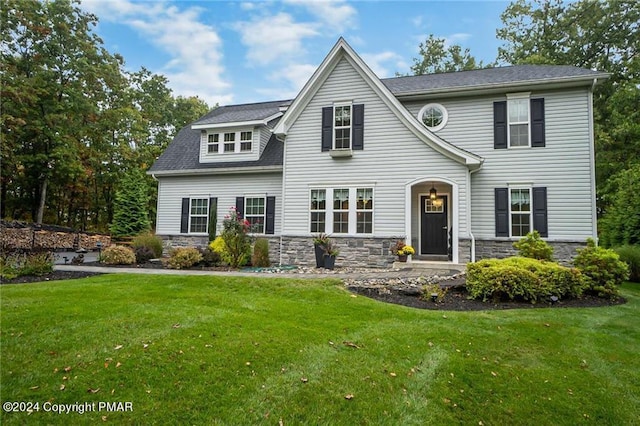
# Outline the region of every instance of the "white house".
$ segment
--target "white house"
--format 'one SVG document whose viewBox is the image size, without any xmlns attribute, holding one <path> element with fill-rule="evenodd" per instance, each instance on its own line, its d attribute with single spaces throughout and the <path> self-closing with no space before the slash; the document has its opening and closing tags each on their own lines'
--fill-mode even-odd
<svg viewBox="0 0 640 426">
<path fill-rule="evenodd" d="M 341 252 L 337 262 L 351 265 L 386 266 L 395 260 L 388 247 L 400 238 L 417 248 L 414 259 L 443 260 L 458 263 L 511 254 L 513 242 L 535 228 L 556 250 L 556 256 L 565 260 L 575 255 L 574 249 L 596 234 L 592 93 L 595 85 L 609 74 L 568 66 L 528 65 L 429 75 L 380 79 L 341 37 L 295 99 L 219 107 L 180 131 L 149 172 L 158 180 L 157 233 L 170 245 L 206 245 L 210 213 L 217 212 L 217 227 L 233 205 L 270 240 L 271 258 L 283 264 L 313 264 L 312 236 L 322 232 L 331 235 Z"/>
</svg>

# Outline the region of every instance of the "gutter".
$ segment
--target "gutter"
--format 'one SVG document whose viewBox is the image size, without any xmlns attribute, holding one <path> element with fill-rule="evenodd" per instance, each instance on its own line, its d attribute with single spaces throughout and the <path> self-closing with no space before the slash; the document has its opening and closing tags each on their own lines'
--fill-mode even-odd
<svg viewBox="0 0 640 426">
<path fill-rule="evenodd" d="M 162 177 L 172 177 L 200 175 L 220 175 L 244 173 L 255 173 L 276 172 L 280 172 L 284 169 L 282 165 L 276 165 L 272 166 L 261 166 L 239 167 L 211 168 L 213 169 L 188 169 L 172 171 L 166 171 L 146 172 L 146 173 L 153 176 L 157 181 L 157 176 Z"/>
<path fill-rule="evenodd" d="M 467 175 L 467 218 L 469 235 L 471 239 L 471 247 L 470 262 L 475 263 L 476 252 L 475 241 L 475 237 L 472 231 L 471 212 L 471 175 L 481 169 L 482 165 L 478 168 L 473 170 L 469 170 L 469 173 Z"/>
</svg>

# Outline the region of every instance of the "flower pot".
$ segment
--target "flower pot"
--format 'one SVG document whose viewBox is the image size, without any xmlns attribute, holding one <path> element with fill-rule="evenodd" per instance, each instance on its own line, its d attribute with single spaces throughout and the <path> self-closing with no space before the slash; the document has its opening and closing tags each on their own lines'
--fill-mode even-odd
<svg viewBox="0 0 640 426">
<path fill-rule="evenodd" d="M 328 269 L 333 270 L 335 266 L 335 261 L 336 257 L 332 255 L 324 255 L 324 268 Z"/>
<path fill-rule="evenodd" d="M 398 255 L 398 261 L 401 262 L 407 262 L 408 256 L 409 255 Z"/>
<path fill-rule="evenodd" d="M 318 244 L 314 244 L 315 253 L 316 265 L 317 268 L 323 268 L 324 266 L 324 258 L 325 250 L 323 246 Z"/>
</svg>

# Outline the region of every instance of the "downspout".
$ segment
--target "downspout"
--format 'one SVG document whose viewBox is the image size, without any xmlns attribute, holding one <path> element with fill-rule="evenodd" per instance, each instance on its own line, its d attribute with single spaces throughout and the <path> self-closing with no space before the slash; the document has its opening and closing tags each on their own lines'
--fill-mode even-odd
<svg viewBox="0 0 640 426">
<path fill-rule="evenodd" d="M 286 192 L 285 191 L 285 186 L 286 166 L 285 168 L 286 160 L 286 146 L 283 146 L 283 157 L 282 180 L 281 211 L 281 221 L 279 249 L 279 266 L 283 266 L 283 242 L 284 220 L 284 213 Z M 279 138 L 276 134 L 276 139 L 280 141 L 285 145 L 286 134 Z"/>
<path fill-rule="evenodd" d="M 590 145 L 589 149 L 590 153 L 590 165 L 591 171 L 590 171 L 592 199 L 592 236 L 598 245 L 597 218 L 596 195 L 595 161 L 595 142 L 593 116 L 593 93 L 598 82 L 597 78 L 594 78 L 591 88 L 588 94 L 589 122 L 589 139 Z"/>
<path fill-rule="evenodd" d="M 471 175 L 481 169 L 480 167 L 474 170 L 469 170 L 469 173 L 467 175 L 467 223 L 469 235 L 471 239 L 471 255 L 470 262 L 473 263 L 475 262 L 476 251 L 475 242 L 475 237 L 472 231 L 471 220 Z"/>
</svg>

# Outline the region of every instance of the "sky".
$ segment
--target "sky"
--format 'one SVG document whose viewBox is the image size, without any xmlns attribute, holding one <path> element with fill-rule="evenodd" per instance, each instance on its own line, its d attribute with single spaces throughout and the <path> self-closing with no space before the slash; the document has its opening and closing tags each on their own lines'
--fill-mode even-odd
<svg viewBox="0 0 640 426">
<path fill-rule="evenodd" d="M 111 53 L 118 53 L 124 57 L 126 70 L 137 71 L 142 67 L 167 77 L 174 95 L 198 96 L 212 106 L 279 100 L 294 98 L 337 41 L 341 35 L 380 78 L 393 77 L 396 72 L 407 75 L 422 42 L 431 34 L 470 49 L 472 55 L 486 63 L 495 61 L 500 41 L 495 38 L 496 29 L 501 26 L 500 15 L 509 3 L 502 1 L 354 1 L 338 0 L 216 1 L 210 0 L 192 1 L 82 0 L 81 8 L 98 16 L 99 23 L 95 30 Z"/>
</svg>

